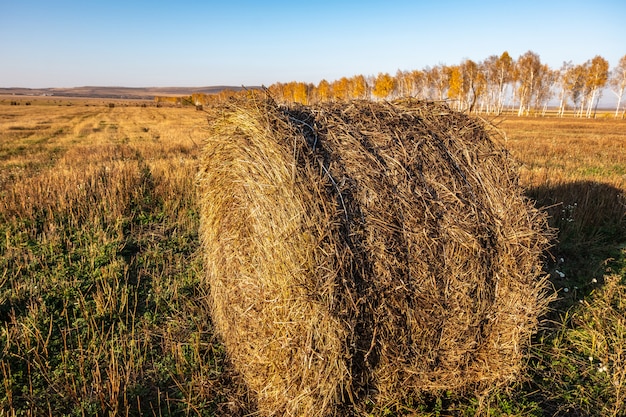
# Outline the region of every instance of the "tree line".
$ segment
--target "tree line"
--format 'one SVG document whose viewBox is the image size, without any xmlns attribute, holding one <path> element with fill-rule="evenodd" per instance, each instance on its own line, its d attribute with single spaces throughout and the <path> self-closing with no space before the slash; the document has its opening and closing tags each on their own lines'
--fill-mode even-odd
<svg viewBox="0 0 626 417">
<path fill-rule="evenodd" d="M 618 98 L 614 116 L 625 118 L 622 100 L 626 87 L 626 54 L 621 58 L 617 66 L 611 69 L 607 60 L 598 55 L 581 64 L 566 62 L 558 69 L 553 69 L 541 62 L 538 53 L 528 51 L 515 60 L 506 51 L 500 55 L 493 55 L 480 62 L 467 59 L 457 65 L 439 65 L 411 71 L 397 71 L 395 75 L 380 73 L 376 76 L 357 75 L 333 81 L 322 80 L 317 84 L 298 82 L 276 83 L 267 88 L 278 102 L 298 102 L 304 104 L 355 99 L 387 100 L 406 97 L 423 99 L 448 101 L 451 107 L 457 110 L 473 113 L 499 114 L 505 111 L 515 112 L 519 115 L 543 114 L 547 112 L 549 103 L 556 103 L 556 115 L 563 116 L 566 111 L 580 117 L 594 117 L 599 101 L 607 87 Z"/>
</svg>

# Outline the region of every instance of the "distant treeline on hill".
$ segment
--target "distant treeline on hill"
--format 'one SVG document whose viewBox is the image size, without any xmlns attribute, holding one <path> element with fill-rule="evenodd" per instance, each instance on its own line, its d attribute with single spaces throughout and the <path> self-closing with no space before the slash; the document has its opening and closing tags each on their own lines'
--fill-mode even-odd
<svg viewBox="0 0 626 417">
<path fill-rule="evenodd" d="M 76 98 L 91 98 L 114 99 L 141 100 L 153 100 L 155 96 L 164 97 L 179 97 L 190 96 L 194 93 L 201 93 L 207 95 L 218 94 L 224 90 L 233 91 L 237 91 L 243 89 L 243 87 L 220 86 L 196 87 L 115 87 L 85 86 L 83 87 L 61 88 L 0 88 L 0 95 L 9 96 L 26 96 Z M 245 87 L 248 88 L 259 88 L 257 87 Z"/>
</svg>

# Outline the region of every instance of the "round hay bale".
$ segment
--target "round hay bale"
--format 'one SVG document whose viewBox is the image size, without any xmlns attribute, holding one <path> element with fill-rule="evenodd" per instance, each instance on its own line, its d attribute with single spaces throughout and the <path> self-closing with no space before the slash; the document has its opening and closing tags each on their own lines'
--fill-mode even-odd
<svg viewBox="0 0 626 417">
<path fill-rule="evenodd" d="M 437 103 L 406 101 L 392 103 L 356 102 L 312 106 L 279 107 L 270 100 L 248 99 L 209 109 L 210 129 L 198 179 L 201 214 L 201 231 L 212 318 L 232 362 L 255 395 L 261 415 L 327 416 L 346 404 L 363 405 L 365 400 L 389 404 L 426 393 L 496 386 L 514 380 L 521 368 L 524 354 L 540 316 L 547 308 L 546 280 L 542 273 L 541 256 L 550 239 L 545 217 L 524 198 L 508 153 L 495 143 L 483 123 Z"/>
</svg>

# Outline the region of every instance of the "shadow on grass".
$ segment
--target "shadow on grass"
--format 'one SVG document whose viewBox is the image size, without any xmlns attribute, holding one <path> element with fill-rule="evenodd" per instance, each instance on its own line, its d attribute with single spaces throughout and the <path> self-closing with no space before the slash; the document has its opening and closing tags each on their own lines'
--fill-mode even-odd
<svg viewBox="0 0 626 417">
<path fill-rule="evenodd" d="M 621 415 L 625 408 L 620 392 L 626 387 L 621 356 L 626 340 L 622 333 L 624 305 L 620 300 L 624 291 L 626 264 L 624 253 L 626 238 L 626 200 L 622 190 L 607 184 L 590 181 L 577 181 L 563 184 L 541 186 L 527 190 L 527 195 L 536 201 L 536 206 L 548 212 L 550 226 L 557 230 L 557 239 L 550 251 L 546 267 L 550 275 L 550 280 L 560 297 L 552 303 L 546 326 L 537 336 L 536 345 L 529 371 L 530 379 L 526 399 L 539 404 L 543 415 L 558 416 Z"/>
<path fill-rule="evenodd" d="M 549 225 L 557 231 L 557 239 L 550 251 L 546 266 L 550 274 L 552 283 L 559 294 L 559 299 L 552 307 L 557 310 L 565 310 L 603 283 L 603 276 L 621 262 L 622 250 L 626 241 L 626 199 L 622 190 L 607 184 L 591 181 L 576 181 L 561 184 L 540 186 L 528 190 L 527 195 L 536 202 L 536 206 L 546 211 L 549 217 Z"/>
</svg>

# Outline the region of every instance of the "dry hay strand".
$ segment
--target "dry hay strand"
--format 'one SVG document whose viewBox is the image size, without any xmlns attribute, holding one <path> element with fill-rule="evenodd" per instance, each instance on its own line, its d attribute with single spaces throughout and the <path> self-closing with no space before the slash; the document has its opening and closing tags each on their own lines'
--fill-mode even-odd
<svg viewBox="0 0 626 417">
<path fill-rule="evenodd" d="M 498 145 L 485 124 L 438 103 L 409 101 L 378 103 L 361 101 L 339 104 L 279 107 L 270 100 L 246 99 L 209 109 L 210 130 L 198 179 L 201 213 L 201 232 L 212 317 L 233 364 L 256 396 L 261 415 L 323 416 L 336 414 L 346 404 L 360 409 L 367 400 L 389 405 L 410 397 L 450 390 L 482 389 L 508 383 L 520 373 L 525 352 L 548 301 L 541 256 L 551 237 L 545 217 L 523 196 L 510 155 Z"/>
</svg>

